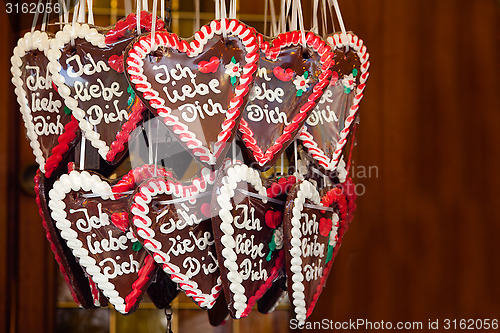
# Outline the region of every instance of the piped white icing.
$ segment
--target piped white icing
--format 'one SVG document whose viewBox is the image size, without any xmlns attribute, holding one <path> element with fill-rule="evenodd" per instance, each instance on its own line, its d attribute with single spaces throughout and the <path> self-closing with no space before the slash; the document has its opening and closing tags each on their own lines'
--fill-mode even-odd
<svg viewBox="0 0 500 333">
<path fill-rule="evenodd" d="M 293 283 L 291 287 L 294 309 L 299 325 L 303 324 L 305 322 L 307 312 L 304 292 L 305 288 L 303 283 L 304 277 L 302 273 L 302 262 L 301 239 L 302 235 L 301 230 L 301 215 L 306 200 L 310 200 L 315 205 L 320 205 L 320 196 L 314 185 L 306 180 L 299 184 L 299 189 L 293 203 L 291 223 L 291 238 L 290 242 L 291 246 L 290 250 L 291 258 L 290 269 L 292 273 L 292 279 Z"/>
<path fill-rule="evenodd" d="M 252 186 L 261 196 L 267 197 L 267 192 L 262 183 L 261 177 L 258 171 L 247 166 L 238 164 L 227 169 L 227 176 L 223 177 L 222 182 L 223 184 L 220 189 L 220 194 L 217 198 L 217 202 L 220 206 L 219 215 L 221 222 L 219 227 L 223 234 L 221 238 L 221 243 L 223 248 L 221 252 L 224 258 L 224 265 L 228 270 L 227 278 L 230 283 L 229 288 L 234 295 L 233 306 L 236 311 L 235 318 L 240 319 L 247 306 L 247 298 L 244 293 L 245 289 L 242 284 L 243 279 L 238 270 L 238 266 L 236 262 L 237 258 L 235 251 L 236 243 L 234 238 L 233 217 L 231 212 L 234 208 L 231 203 L 231 199 L 234 195 L 234 191 L 237 187 L 237 182 L 246 182 Z"/>
<path fill-rule="evenodd" d="M 30 145 L 34 153 L 35 159 L 39 166 L 41 171 L 45 174 L 45 159 L 38 140 L 38 136 L 36 133 L 31 110 L 29 106 L 30 104 L 27 98 L 26 93 L 23 87 L 24 82 L 21 78 L 22 74 L 21 68 L 23 64 L 22 58 L 30 51 L 35 50 L 45 53 L 50 49 L 50 43 L 51 39 L 46 32 L 35 31 L 26 33 L 18 42 L 16 47 L 14 48 L 13 55 L 11 58 L 11 64 L 12 82 L 15 87 L 15 91 L 22 116 L 26 129 L 27 136 L 30 141 Z"/>
</svg>

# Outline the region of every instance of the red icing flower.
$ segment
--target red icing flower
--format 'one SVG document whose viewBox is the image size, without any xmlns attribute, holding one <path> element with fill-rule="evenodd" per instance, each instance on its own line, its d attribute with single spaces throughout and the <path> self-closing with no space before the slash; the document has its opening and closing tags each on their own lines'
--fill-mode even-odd
<svg viewBox="0 0 500 333">
<path fill-rule="evenodd" d="M 274 229 L 278 227 L 281 224 L 282 220 L 282 212 L 278 211 L 275 212 L 271 210 L 270 210 L 266 212 L 265 217 L 265 222 L 268 227 L 272 229 Z"/>
<path fill-rule="evenodd" d="M 332 228 L 332 226 L 333 224 L 331 219 L 327 219 L 323 217 L 321 217 L 319 223 L 319 231 L 322 236 L 327 237 L 328 237 L 329 234 Z"/>
</svg>

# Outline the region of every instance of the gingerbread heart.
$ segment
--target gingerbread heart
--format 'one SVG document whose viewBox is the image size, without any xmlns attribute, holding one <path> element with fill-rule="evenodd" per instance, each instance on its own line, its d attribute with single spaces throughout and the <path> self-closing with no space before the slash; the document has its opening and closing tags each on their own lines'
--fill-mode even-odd
<svg viewBox="0 0 500 333">
<path fill-rule="evenodd" d="M 134 89 L 152 111 L 162 118 L 164 122 L 183 146 L 200 162 L 212 168 L 220 166 L 238 127 L 243 108 L 247 101 L 247 95 L 255 76 L 258 58 L 258 44 L 251 28 L 236 20 L 216 20 L 198 30 L 190 43 L 174 34 L 165 32 L 157 32 L 153 40 L 151 34 L 141 37 L 131 45 L 125 59 L 127 75 Z"/>
<path fill-rule="evenodd" d="M 50 62 L 48 66 L 59 92 L 74 116 L 78 121 L 82 132 L 103 159 L 112 164 L 117 163 L 127 152 L 127 145 L 132 131 L 142 119 L 145 107 L 132 90 L 129 85 L 120 65 L 120 59 L 125 48 L 137 35 L 133 24 L 121 35 L 116 33 L 117 28 L 105 29 L 90 26 L 86 24 L 75 23 L 66 26 L 56 34 L 50 49 L 47 54 Z"/>
<path fill-rule="evenodd" d="M 275 195 L 264 186 L 259 172 L 243 164 L 233 164 L 220 171 L 219 179 L 215 187 L 212 202 L 212 223 L 221 274 L 227 278 L 222 280 L 224 291 L 231 316 L 237 319 L 247 316 L 255 304 L 266 292 L 277 278 L 284 261 L 282 222 L 276 223 L 276 212 L 284 212 L 284 201 L 275 199 Z"/>
<path fill-rule="evenodd" d="M 48 60 L 46 54 L 53 36 L 45 32 L 35 31 L 26 33 L 23 38 L 19 39 L 18 43 L 14 50 L 11 62 L 12 81 L 15 86 L 15 91 L 26 130 L 27 136 L 40 169 L 47 177 L 51 176 L 54 170 L 58 167 L 64 156 L 75 142 L 79 134 L 78 123 L 65 106 L 64 101 L 52 84 L 52 77 L 47 69 Z"/>
<path fill-rule="evenodd" d="M 270 167 L 293 140 L 301 128 L 328 84 L 331 73 L 330 69 L 332 55 L 330 48 L 320 37 L 310 31 L 306 35 L 303 44 L 301 31 L 293 31 L 278 35 L 272 42 L 265 41 L 263 35 L 258 35 L 260 47 L 260 59 L 257 77 L 239 127 L 240 135 L 245 147 L 244 151 L 249 161 L 254 167 L 264 170 Z"/>
<path fill-rule="evenodd" d="M 86 309 L 107 305 L 107 301 L 100 293 L 92 279 L 87 276 L 64 241 L 50 216 L 49 208 L 47 204 L 48 193 L 50 188 L 52 188 L 52 182 L 42 175 L 39 169 L 34 179 L 35 185 L 36 202 L 39 208 L 39 213 L 42 220 L 42 224 L 45 230 L 45 234 L 65 282 L 75 303 Z"/>
<path fill-rule="evenodd" d="M 131 313 L 137 307 L 144 292 L 151 281 L 150 278 L 156 268 L 153 258 L 148 255 L 129 228 L 121 228 L 121 223 L 116 227 L 112 221 L 118 220 L 113 215 L 128 211 L 129 192 L 142 177 L 152 176 L 148 165 L 132 171 L 121 179 L 115 187 L 111 187 L 110 182 L 95 174 L 91 174 L 86 171 L 73 171 L 60 177 L 54 184 L 53 188 L 49 193 L 51 214 L 62 237 L 82 266 L 116 310 L 123 314 Z"/>
<path fill-rule="evenodd" d="M 340 187 L 329 190 L 321 199 L 319 193 L 311 182 L 306 180 L 296 184 L 291 191 L 287 200 L 283 225 L 286 259 L 285 263 L 287 274 L 290 304 L 291 302 L 297 321 L 302 325 L 312 312 L 325 284 L 334 259 L 338 251 L 345 229 L 346 208 L 344 196 Z"/>
<path fill-rule="evenodd" d="M 202 172 L 203 176 L 192 181 L 191 185 L 185 185 L 168 177 L 153 178 L 140 186 L 133 197 L 130 210 L 132 217 L 133 229 L 146 249 L 151 253 L 154 259 L 180 288 L 200 307 L 208 309 L 212 308 L 220 293 L 221 288 L 221 279 L 216 256 L 210 216 L 203 207 L 211 202 L 211 185 L 215 179 L 215 173 L 207 172 Z"/>
<path fill-rule="evenodd" d="M 336 33 L 327 38 L 327 42 L 332 46 L 334 54 L 331 81 L 317 105 L 309 116 L 303 129 L 298 137 L 315 161 L 327 171 L 335 170 L 341 156 L 353 123 L 356 117 L 366 84 L 369 73 L 369 55 L 363 41 L 353 34 Z"/>
</svg>

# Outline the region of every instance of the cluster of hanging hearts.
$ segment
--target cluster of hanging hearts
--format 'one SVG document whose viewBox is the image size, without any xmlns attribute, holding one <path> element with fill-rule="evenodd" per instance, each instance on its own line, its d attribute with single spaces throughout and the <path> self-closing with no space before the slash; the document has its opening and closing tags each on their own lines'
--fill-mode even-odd
<svg viewBox="0 0 500 333">
<path fill-rule="evenodd" d="M 321 292 L 355 208 L 354 184 L 342 174 L 344 149 L 354 122 L 368 75 L 368 54 L 362 40 L 352 33 L 335 33 L 324 39 L 312 32 L 289 31 L 269 39 L 236 19 L 214 20 L 197 31 L 189 42 L 165 30 L 164 22 L 143 11 L 139 23 L 135 14 L 130 14 L 112 27 L 104 28 L 76 22 L 67 25 L 55 35 L 39 31 L 30 32 L 20 39 L 12 57 L 13 82 L 30 143 L 40 168 L 35 179 L 37 199 L 47 237 L 75 302 L 85 308 L 104 306 L 109 302 L 122 314 L 134 312 L 146 290 L 158 307 L 165 308 L 181 290 L 203 309 L 216 309 L 216 316 L 239 318 L 247 316 L 255 304 L 263 314 L 272 311 L 287 290 L 296 318 L 302 323 L 310 315 Z M 118 179 L 110 180 L 93 171 L 76 169 L 72 152 L 84 137 L 108 165 L 117 165 L 127 154 L 132 132 L 152 116 L 158 118 L 200 166 L 198 175 L 188 181 L 162 166 L 147 164 L 134 168 Z M 273 166 L 281 155 L 295 159 L 295 169 L 278 177 L 264 177 L 264 171 Z M 236 161 L 228 152 L 234 141 L 242 151 L 243 161 Z M 283 153 L 294 141 L 304 154 L 287 154 Z M 297 163 L 305 165 L 306 173 L 297 171 Z"/>
</svg>

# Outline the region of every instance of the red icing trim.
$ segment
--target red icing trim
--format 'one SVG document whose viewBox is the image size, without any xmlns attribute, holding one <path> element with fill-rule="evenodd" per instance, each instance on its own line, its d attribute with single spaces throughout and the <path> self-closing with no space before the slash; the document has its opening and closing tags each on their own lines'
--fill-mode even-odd
<svg viewBox="0 0 500 333">
<path fill-rule="evenodd" d="M 38 170 L 34 178 L 35 187 L 34 188 L 36 196 L 36 202 L 39 209 L 39 214 L 42 220 L 42 225 L 45 230 L 45 235 L 50 244 L 50 247 L 55 257 L 55 259 L 58 264 L 60 272 L 63 274 L 64 280 L 69 289 L 69 290 L 74 301 L 80 306 L 81 306 L 75 291 L 64 266 L 61 258 L 57 250 L 55 245 L 51 234 L 48 228 L 47 222 L 43 213 L 40 196 L 40 170 Z"/>
<path fill-rule="evenodd" d="M 327 87 L 331 73 L 330 68 L 332 64 L 331 61 L 333 54 L 327 44 L 319 36 L 309 31 L 306 35 L 306 44 L 320 55 L 321 68 L 323 73 L 318 76 L 319 81 L 313 86 L 313 92 L 308 98 L 308 102 L 301 106 L 300 111 L 284 129 L 282 134 L 275 141 L 265 152 L 258 145 L 254 137 L 254 134 L 249 127 L 247 122 L 243 119 L 240 122 L 239 128 L 242 140 L 260 166 L 263 166 L 270 162 L 277 154 L 293 140 L 297 133 L 296 133 L 307 119 L 308 114 L 314 107 L 319 97 L 323 94 L 323 90 Z M 280 34 L 271 43 L 264 41 L 264 37 L 260 34 L 257 35 L 261 51 L 265 52 L 265 57 L 269 59 L 276 59 L 279 55 L 281 47 L 301 44 L 301 31 L 293 31 Z"/>
<path fill-rule="evenodd" d="M 240 118 L 243 105 L 243 99 L 249 90 L 249 86 L 252 82 L 254 73 L 257 69 L 258 53 L 258 46 L 255 38 L 247 44 L 247 39 L 253 36 L 252 30 L 242 23 L 236 20 L 225 20 L 226 28 L 230 32 L 238 36 L 246 43 L 245 49 L 252 48 L 256 51 L 248 52 L 245 57 L 247 62 L 243 68 L 249 71 L 241 75 L 239 82 L 246 82 L 235 87 L 233 98 L 229 102 L 230 106 L 226 112 L 226 118 L 222 125 L 223 130 L 218 134 L 217 141 L 214 145 L 214 151 L 210 152 L 209 148 L 197 143 L 195 134 L 191 132 L 185 124 L 180 122 L 177 117 L 172 117 L 170 108 L 160 107 L 162 101 L 157 94 L 151 93 L 147 77 L 143 74 L 142 63 L 135 58 L 145 59 L 146 54 L 145 45 L 150 45 L 153 38 L 151 34 L 142 37 L 133 44 L 126 61 L 127 65 L 127 72 L 136 89 L 142 92 L 143 96 L 156 111 L 159 116 L 163 118 L 165 124 L 171 127 L 176 135 L 183 138 L 184 145 L 202 162 L 208 163 L 211 155 L 218 159 L 232 136 L 232 132 Z M 191 56 L 195 51 L 193 47 L 198 47 L 207 40 L 212 29 L 209 24 L 204 26 L 198 31 L 193 34 L 201 40 L 194 39 L 189 45 L 185 40 L 180 40 L 176 33 L 160 32 L 155 34 L 154 38 L 157 45 L 161 44 L 173 49 L 177 49 Z M 220 27 L 221 21 L 211 21 L 216 22 L 216 26 Z M 207 31 L 206 35 L 203 30 Z"/>
<path fill-rule="evenodd" d="M 50 178 L 53 172 L 59 165 L 63 158 L 63 156 L 69 149 L 72 142 L 76 138 L 79 126 L 77 119 L 71 116 L 71 121 L 66 124 L 64 128 L 64 132 L 58 138 L 58 144 L 52 150 L 52 155 L 48 157 L 45 163 L 45 177 Z"/>
</svg>

